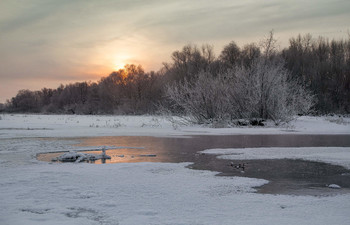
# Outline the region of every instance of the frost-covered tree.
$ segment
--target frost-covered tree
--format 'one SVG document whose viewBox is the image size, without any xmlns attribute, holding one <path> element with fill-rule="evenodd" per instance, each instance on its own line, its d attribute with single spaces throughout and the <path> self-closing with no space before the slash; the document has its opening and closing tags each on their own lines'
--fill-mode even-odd
<svg viewBox="0 0 350 225">
<path fill-rule="evenodd" d="M 234 72 L 235 81 L 232 95 L 234 100 L 233 104 L 237 105 L 237 115 L 242 118 L 252 118 L 271 119 L 278 123 L 282 121 L 287 121 L 294 115 L 301 113 L 307 113 L 313 104 L 313 96 L 301 85 L 296 80 L 292 80 L 288 71 L 284 66 L 283 61 L 279 60 L 265 61 L 267 60 L 259 58 L 249 67 L 237 67 Z"/>
<path fill-rule="evenodd" d="M 271 119 L 277 123 L 288 120 L 298 113 L 306 113 L 314 103 L 312 95 L 301 85 L 297 81 L 292 79 L 289 72 L 285 67 L 282 58 L 278 56 L 277 51 L 276 41 L 273 36 L 273 32 L 270 32 L 269 36 L 261 42 L 261 53 L 255 45 L 251 45 L 243 50 L 250 63 L 237 62 L 241 56 L 240 50 L 234 42 L 224 48 L 223 52 L 220 56 L 221 61 L 225 62 L 229 65 L 228 69 L 224 72 L 220 70 L 215 73 L 202 71 L 195 75 L 193 75 L 191 80 L 185 80 L 168 85 L 166 93 L 175 106 L 182 109 L 185 113 L 193 118 L 197 123 L 209 123 L 215 121 L 227 121 L 237 119 Z"/>
<path fill-rule="evenodd" d="M 167 94 L 176 107 L 180 107 L 186 115 L 191 116 L 195 122 L 202 123 L 208 123 L 220 121 L 231 121 L 237 119 L 270 119 L 278 123 L 289 120 L 295 115 L 299 113 L 307 113 L 310 108 L 313 104 L 313 96 L 301 85 L 295 80 L 291 80 L 288 72 L 284 67 L 282 61 L 271 61 L 267 62 L 261 58 L 253 62 L 251 66 L 247 67 L 243 66 L 237 66 L 225 73 L 215 75 L 205 72 L 199 73 L 195 82 L 188 82 L 187 80 L 167 86 Z"/>
<path fill-rule="evenodd" d="M 232 104 L 230 104 L 230 85 L 227 85 L 230 81 L 222 75 L 215 76 L 208 72 L 201 72 L 196 76 L 197 78 L 193 83 L 186 80 L 167 86 L 166 92 L 169 99 L 174 103 L 173 107 L 180 107 L 186 115 L 191 116 L 195 122 L 202 123 L 210 123 L 214 121 L 220 121 L 230 119 L 231 108 Z"/>
</svg>

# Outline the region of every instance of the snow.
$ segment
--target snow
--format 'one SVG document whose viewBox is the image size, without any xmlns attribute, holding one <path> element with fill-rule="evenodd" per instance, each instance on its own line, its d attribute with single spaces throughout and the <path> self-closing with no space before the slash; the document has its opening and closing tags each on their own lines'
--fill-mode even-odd
<svg viewBox="0 0 350 225">
<path fill-rule="evenodd" d="M 315 117 L 303 116 L 297 118 L 289 124 L 279 127 L 272 126 L 262 127 L 244 127 L 222 128 L 211 128 L 207 126 L 203 126 L 190 124 L 181 118 L 174 117 L 150 116 L 107 116 L 85 115 L 52 115 L 2 114 L 0 122 L 0 138 L 19 137 L 65 137 L 112 136 L 165 136 L 188 135 L 194 134 L 203 135 L 258 134 L 350 134 L 350 118 L 328 117 Z"/>
<path fill-rule="evenodd" d="M 288 127 L 230 128 L 216 129 L 200 126 L 182 124 L 179 117 L 170 121 L 163 117 L 143 116 L 88 116 L 66 115 L 15 115 L 3 114 L 0 119 L 0 224 L 8 225 L 27 224 L 81 224 L 102 225 L 157 224 L 280 224 L 349 224 L 350 194 L 323 196 L 300 196 L 261 194 L 255 193 L 255 187 L 267 184 L 266 180 L 252 178 L 215 176 L 216 172 L 195 170 L 185 168 L 191 163 L 130 163 L 118 164 L 52 163 L 40 162 L 35 159 L 35 154 L 48 151 L 76 150 L 74 139 L 57 139 L 48 137 L 118 136 L 173 136 L 191 134 L 213 135 L 228 134 L 282 134 L 296 133 L 315 134 L 350 134 L 348 119 L 334 120 L 324 117 L 299 117 Z M 277 157 L 299 158 L 321 161 L 344 166 L 350 168 L 349 148 L 329 147 L 327 148 L 275 148 L 243 149 L 219 149 L 205 150 L 206 154 L 218 154 L 222 157 L 266 158 Z"/>
<path fill-rule="evenodd" d="M 54 221 L 58 224 L 162 224 L 175 222 L 189 224 L 197 220 L 212 224 L 219 218 L 213 218 L 207 221 L 195 216 L 203 213 L 209 215 L 221 208 L 220 204 L 229 196 L 244 192 L 248 195 L 255 190 L 250 187 L 263 185 L 267 181 L 244 178 L 221 178 L 215 177 L 213 172 L 189 170 L 185 168 L 186 164 L 145 163 L 133 164 L 111 164 L 99 166 L 88 164 L 74 164 L 44 165 L 40 164 L 29 167 L 19 167 L 6 170 L 12 175 L 6 179 L 2 173 L 0 176 L 2 181 L 1 194 L 2 203 L 0 224 L 20 224 L 26 220 L 25 224 L 50 224 Z M 79 214 L 73 217 L 67 216 L 70 214 Z M 227 199 L 230 203 L 235 199 Z M 227 208 L 229 212 L 233 209 Z"/>
<path fill-rule="evenodd" d="M 339 185 L 335 184 L 331 184 L 327 186 L 330 188 L 337 189 L 341 189 L 341 187 Z"/>
<path fill-rule="evenodd" d="M 73 151 L 71 151 L 64 153 L 61 155 L 57 157 L 52 159 L 52 161 L 69 162 L 76 162 L 93 161 L 101 159 L 111 159 L 111 157 L 105 154 L 105 151 L 103 150 L 102 154 L 99 155 L 95 154 L 91 154 Z"/>
</svg>

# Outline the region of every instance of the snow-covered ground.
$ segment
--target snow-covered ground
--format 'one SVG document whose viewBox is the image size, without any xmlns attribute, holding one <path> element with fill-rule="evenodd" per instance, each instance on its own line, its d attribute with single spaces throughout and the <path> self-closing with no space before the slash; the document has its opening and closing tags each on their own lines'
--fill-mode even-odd
<svg viewBox="0 0 350 225">
<path fill-rule="evenodd" d="M 33 224 L 121 224 L 282 224 L 350 224 L 350 194 L 336 195 L 323 197 L 259 194 L 255 193 L 254 187 L 266 184 L 267 180 L 238 177 L 217 177 L 215 172 L 193 170 L 186 168 L 187 163 L 174 164 L 168 163 L 150 163 L 108 164 L 98 165 L 82 163 L 78 164 L 70 163 L 63 164 L 40 162 L 35 159 L 35 154 L 40 152 L 68 150 L 76 148 L 72 139 L 54 139 L 45 137 L 122 136 L 165 136 L 195 134 L 219 135 L 224 134 L 289 134 L 293 133 L 308 134 L 350 134 L 350 118 L 324 117 L 301 117 L 284 127 L 244 128 L 229 128 L 217 129 L 191 125 L 183 125 L 178 117 L 170 121 L 163 117 L 141 116 L 83 116 L 61 115 L 17 115 L 1 114 L 0 121 L 0 225 Z M 206 150 L 207 153 L 218 154 L 222 157 L 266 158 L 300 158 L 310 160 L 324 161 L 350 168 L 350 148 L 336 148 L 292 148 L 226 149 Z"/>
<path fill-rule="evenodd" d="M 297 118 L 289 124 L 279 127 L 270 126 L 264 127 L 245 127 L 223 128 L 212 128 L 198 125 L 186 124 L 187 122 L 180 118 L 172 117 L 171 120 L 167 117 L 157 116 L 112 116 L 80 115 L 42 115 L 0 114 L 0 138 L 17 137 L 73 137 L 92 136 L 163 136 L 196 134 L 207 135 L 236 134 L 287 134 L 291 133 L 304 134 L 350 134 L 350 117 L 345 118 L 333 117 L 311 117 L 305 116 Z"/>
</svg>

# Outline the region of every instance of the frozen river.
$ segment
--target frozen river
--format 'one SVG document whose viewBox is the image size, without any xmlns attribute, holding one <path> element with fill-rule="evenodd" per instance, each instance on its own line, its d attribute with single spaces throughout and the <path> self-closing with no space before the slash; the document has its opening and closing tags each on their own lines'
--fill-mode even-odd
<svg viewBox="0 0 350 225">
<path fill-rule="evenodd" d="M 294 159 L 227 160 L 218 158 L 212 154 L 201 153 L 201 151 L 208 149 L 225 148 L 248 148 L 281 147 L 281 151 L 286 147 L 350 147 L 350 135 L 227 135 L 225 136 L 200 136 L 166 137 L 102 137 L 76 138 L 64 139 L 80 143 L 75 145 L 87 148 L 95 146 L 117 146 L 106 151 L 107 155 L 113 157 L 109 160 L 98 160 L 93 163 L 97 164 L 104 163 L 166 162 L 176 163 L 185 162 L 194 162 L 189 167 L 195 169 L 200 169 L 220 172 L 219 175 L 230 176 L 241 176 L 266 179 L 271 182 L 259 188 L 260 193 L 311 195 L 324 195 L 336 193 L 348 193 L 350 189 L 350 171 L 343 167 L 326 163 Z M 50 153 L 38 154 L 38 160 L 49 161 L 63 153 Z M 334 183 L 341 185 L 342 189 L 338 190 L 329 189 L 326 185 Z M 102 151 L 84 151 L 89 153 L 100 154 Z"/>
</svg>

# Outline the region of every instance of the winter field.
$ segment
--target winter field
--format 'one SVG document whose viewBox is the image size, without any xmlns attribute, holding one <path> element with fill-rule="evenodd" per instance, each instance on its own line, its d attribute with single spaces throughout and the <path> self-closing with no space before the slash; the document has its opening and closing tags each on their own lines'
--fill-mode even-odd
<svg viewBox="0 0 350 225">
<path fill-rule="evenodd" d="M 185 168 L 191 163 L 128 163 L 99 165 L 83 163 L 50 163 L 37 161 L 35 157 L 37 153 L 79 149 L 74 138 L 80 137 L 113 136 L 145 136 L 168 137 L 190 135 L 288 134 L 350 134 L 350 118 L 336 117 L 299 117 L 287 125 L 276 127 L 272 126 L 260 127 L 213 128 L 189 124 L 181 119 L 152 116 L 95 116 L 61 115 L 20 115 L 0 114 L 0 167 L 2 172 L 0 176 L 0 225 L 34 224 L 89 224 L 93 225 L 160 224 L 178 225 L 183 224 L 337 224 L 350 224 L 350 194 L 333 194 L 325 196 L 306 196 L 259 194 L 253 189 L 270 181 L 255 178 L 215 176 L 216 172 L 196 170 Z M 290 158 L 326 162 L 350 169 L 350 147 L 331 147 L 283 148 L 283 155 L 279 148 L 241 149 L 202 149 L 207 154 L 216 154 L 218 158 L 233 159 L 239 158 L 252 159 Z"/>
</svg>

